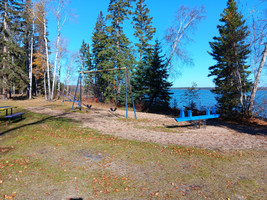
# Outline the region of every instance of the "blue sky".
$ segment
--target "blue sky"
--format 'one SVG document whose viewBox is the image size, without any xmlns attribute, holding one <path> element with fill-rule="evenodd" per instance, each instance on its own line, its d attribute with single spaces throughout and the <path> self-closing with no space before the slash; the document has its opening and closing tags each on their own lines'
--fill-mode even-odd
<svg viewBox="0 0 267 200">
<path fill-rule="evenodd" d="M 177 62 L 174 62 L 174 68 L 181 73 L 177 75 L 173 76 L 169 80 L 173 82 L 173 87 L 190 87 L 194 81 L 200 87 L 213 87 L 212 77 L 206 77 L 209 73 L 208 67 L 215 64 L 215 62 L 207 52 L 210 51 L 209 43 L 213 37 L 218 35 L 217 25 L 219 24 L 220 15 L 225 7 L 227 0 L 157 0 L 146 0 L 146 4 L 150 10 L 150 14 L 153 18 L 153 26 L 156 27 L 157 31 L 154 38 L 160 40 L 165 52 L 166 43 L 163 40 L 166 29 L 173 23 L 175 12 L 182 5 L 189 7 L 199 7 L 203 5 L 206 11 L 206 18 L 201 21 L 192 35 L 190 37 L 194 40 L 188 44 L 187 43 L 186 49 L 191 56 L 194 62 L 194 66 L 183 66 Z M 68 47 L 69 51 L 78 51 L 84 39 L 87 43 L 91 43 L 91 38 L 98 14 L 102 10 L 105 16 L 107 13 L 107 9 L 109 4 L 109 0 L 72 0 L 71 8 L 77 17 L 75 21 L 73 20 L 68 21 L 63 28 L 62 33 L 63 37 L 68 40 Z M 253 8 L 253 6 L 259 7 L 266 6 L 266 3 L 260 3 L 261 0 L 238 0 L 243 3 L 241 8 L 242 13 L 248 13 L 248 9 Z M 56 27 L 53 18 L 49 17 L 48 29 L 49 33 L 50 41 L 54 41 L 56 36 Z M 132 42 L 134 38 L 132 35 L 132 27 L 129 22 L 125 22 L 124 31 Z M 267 86 L 267 74 L 265 70 L 261 79 L 261 86 Z"/>
</svg>

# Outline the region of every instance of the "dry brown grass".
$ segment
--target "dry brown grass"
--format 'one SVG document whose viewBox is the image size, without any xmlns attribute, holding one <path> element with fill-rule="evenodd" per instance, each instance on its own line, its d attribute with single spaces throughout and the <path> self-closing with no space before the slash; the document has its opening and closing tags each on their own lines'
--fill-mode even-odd
<svg viewBox="0 0 267 200">
<path fill-rule="evenodd" d="M 81 122 L 75 122 L 71 119 L 26 112 L 25 119 L 7 126 L 1 127 L 0 148 L 0 199 L 64 199 L 78 197 L 85 199 L 209 199 L 264 199 L 266 194 L 266 151 L 262 149 L 236 150 L 208 150 L 204 148 L 185 147 L 174 145 L 165 145 L 118 138 L 89 128 L 81 128 Z M 116 118 L 115 120 L 128 126 L 132 123 L 136 124 L 141 123 L 155 123 L 155 121 L 143 118 L 137 121 L 133 120 L 128 121 Z M 59 114 L 66 111 L 56 103 L 43 110 L 53 113 L 58 112 Z M 83 116 L 84 121 L 88 120 L 85 115 L 75 111 L 76 116 Z M 113 120 L 112 115 L 107 119 Z M 152 130 L 154 134 L 159 133 Z M 93 112 L 87 114 L 93 115 Z"/>
</svg>

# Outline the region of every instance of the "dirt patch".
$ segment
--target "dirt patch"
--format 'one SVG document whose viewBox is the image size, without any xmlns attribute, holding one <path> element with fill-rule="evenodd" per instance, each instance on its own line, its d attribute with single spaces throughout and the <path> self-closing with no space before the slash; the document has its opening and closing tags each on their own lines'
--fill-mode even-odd
<svg viewBox="0 0 267 200">
<path fill-rule="evenodd" d="M 258 125 L 249 126 L 217 121 L 208 121 L 206 129 L 194 129 L 190 123 L 177 123 L 173 117 L 157 114 L 145 113 L 137 112 L 138 121 L 134 119 L 134 113 L 129 110 L 129 119 L 125 119 L 125 110 L 118 109 L 115 113 L 111 111 L 107 108 L 103 107 L 97 107 L 94 105 L 92 109 L 87 112 L 83 113 L 69 111 L 42 106 L 26 108 L 33 112 L 59 117 L 66 117 L 81 122 L 83 127 L 93 128 L 103 134 L 115 135 L 121 138 L 128 139 L 165 144 L 167 145 L 171 144 L 178 145 L 199 147 L 211 149 L 217 149 L 222 150 L 259 148 L 267 150 L 267 123 L 263 121 Z"/>
</svg>

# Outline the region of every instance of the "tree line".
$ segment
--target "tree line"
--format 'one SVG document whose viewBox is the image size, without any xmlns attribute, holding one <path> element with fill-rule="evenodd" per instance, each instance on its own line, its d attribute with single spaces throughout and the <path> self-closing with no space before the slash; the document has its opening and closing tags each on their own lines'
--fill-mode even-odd
<svg viewBox="0 0 267 200">
<path fill-rule="evenodd" d="M 182 6 L 177 10 L 174 23 L 167 29 L 164 40 L 168 48 L 168 52 L 164 55 L 160 41 L 155 39 L 156 27 L 153 26 L 153 19 L 150 15 L 150 11 L 144 0 L 109 0 L 106 17 L 101 10 L 97 18 L 91 40 L 91 45 L 83 40 L 79 52 L 69 56 L 65 74 L 65 82 L 61 81 L 63 59 L 67 52 L 62 35 L 62 28 L 71 16 L 68 10 L 69 1 L 57 0 L 52 1 L 44 0 L 0 0 L 0 10 L 0 45 L 1 49 L 0 56 L 0 89 L 4 99 L 12 96 L 17 91 L 26 92 L 30 100 L 33 95 L 43 94 L 48 101 L 56 98 L 56 90 L 68 89 L 70 76 L 73 72 L 74 63 L 79 66 L 74 71 L 102 71 L 98 73 L 83 74 L 83 82 L 86 95 L 95 97 L 104 102 L 110 102 L 120 105 L 124 105 L 126 93 L 126 69 L 128 74 L 132 92 L 136 103 L 143 109 L 158 108 L 168 108 L 171 96 L 170 89 L 172 84 L 169 80 L 169 75 L 172 71 L 174 60 L 179 59 L 190 62 L 190 58 L 185 52 L 182 44 L 189 37 L 191 32 L 205 16 L 205 11 L 204 7 L 196 8 L 190 8 Z M 235 0 L 228 0 L 226 7 L 222 14 L 218 28 L 220 36 L 214 38 L 210 45 L 212 50 L 208 53 L 217 61 L 216 65 L 210 67 L 210 76 L 214 76 L 214 82 L 216 86 L 214 92 L 217 96 L 218 106 L 227 117 L 235 112 L 247 115 L 252 112 L 260 75 L 265 63 L 267 49 L 262 45 L 266 38 L 266 20 L 254 20 L 252 25 L 248 27 L 243 15 L 238 10 Z M 49 10 L 53 12 L 57 27 L 57 37 L 52 45 L 48 38 L 47 18 Z M 130 41 L 124 30 L 126 21 L 131 21 L 134 34 L 135 42 Z M 249 80 L 250 69 L 248 63 L 249 56 L 256 58 L 252 63 L 255 75 L 255 80 Z M 113 71 L 104 71 L 108 69 L 118 69 Z M 55 59 L 50 59 L 52 54 Z"/>
</svg>

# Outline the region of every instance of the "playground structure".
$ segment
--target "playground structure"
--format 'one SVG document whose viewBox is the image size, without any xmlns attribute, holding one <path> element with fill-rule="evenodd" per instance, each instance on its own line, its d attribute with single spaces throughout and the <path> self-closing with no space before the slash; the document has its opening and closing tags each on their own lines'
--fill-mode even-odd
<svg viewBox="0 0 267 200">
<path fill-rule="evenodd" d="M 128 118 L 128 86 L 130 90 L 130 91 L 133 108 L 135 117 L 136 120 L 137 118 L 136 111 L 133 97 L 131 84 L 130 81 L 128 69 L 127 67 L 122 67 L 124 68 L 118 68 L 101 70 L 87 71 L 83 71 L 79 73 L 79 75 L 75 92 L 74 96 L 71 97 L 73 97 L 72 103 L 73 101 L 72 109 L 74 109 L 74 104 L 77 103 L 80 110 L 82 109 L 82 105 L 86 106 L 88 108 L 92 106 L 85 105 L 82 101 L 82 76 L 85 74 L 95 73 L 102 72 L 120 70 L 125 70 L 125 81 L 126 95 L 125 99 L 126 111 L 126 118 Z M 116 108 L 111 108 L 110 110 L 113 112 L 114 112 L 118 109 Z M 78 88 L 80 93 L 78 96 Z"/>
<path fill-rule="evenodd" d="M 206 120 L 209 119 L 219 118 L 220 116 L 220 114 L 216 114 L 216 108 L 213 107 L 212 109 L 212 113 L 211 114 L 209 109 L 206 109 L 206 115 L 194 116 L 192 116 L 192 111 L 190 110 L 188 110 L 188 115 L 189 116 L 185 117 L 185 114 L 183 109 L 180 110 L 180 117 L 174 119 L 178 122 L 191 121 L 196 121 L 195 126 L 196 126 L 198 122 L 200 128 L 200 122 L 203 122 L 205 128 L 206 126 Z"/>
<path fill-rule="evenodd" d="M 64 104 L 65 100 L 66 102 L 70 102 L 77 103 L 79 106 L 79 103 L 89 109 L 93 106 L 92 105 L 88 105 L 81 102 L 74 96 L 68 91 L 65 89 L 64 92 L 66 92 L 66 95 L 60 91 L 58 90 L 59 93 L 63 96 L 67 98 L 67 100 L 63 99 L 62 104 L 63 106 Z"/>
</svg>

